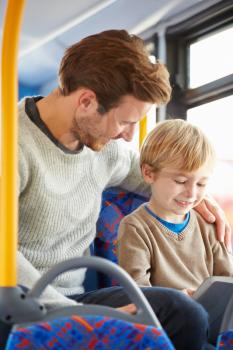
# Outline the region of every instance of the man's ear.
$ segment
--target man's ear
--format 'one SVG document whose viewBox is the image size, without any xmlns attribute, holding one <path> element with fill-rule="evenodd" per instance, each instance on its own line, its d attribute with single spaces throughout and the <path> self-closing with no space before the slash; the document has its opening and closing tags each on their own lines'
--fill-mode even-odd
<svg viewBox="0 0 233 350">
<path fill-rule="evenodd" d="M 154 182 L 155 178 L 155 174 L 153 169 L 150 165 L 146 164 L 143 164 L 141 168 L 142 174 L 145 182 L 149 184 L 152 184 Z"/>
<path fill-rule="evenodd" d="M 80 94 L 79 94 L 77 103 L 80 109 L 84 112 L 93 113 L 97 111 L 98 105 L 96 95 L 92 90 L 88 89 L 83 89 Z"/>
</svg>

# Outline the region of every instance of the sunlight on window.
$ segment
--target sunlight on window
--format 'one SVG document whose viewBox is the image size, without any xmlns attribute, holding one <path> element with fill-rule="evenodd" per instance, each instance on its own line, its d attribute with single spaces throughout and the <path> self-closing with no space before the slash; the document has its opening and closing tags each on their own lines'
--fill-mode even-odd
<svg viewBox="0 0 233 350">
<path fill-rule="evenodd" d="M 215 167 L 213 175 L 210 180 L 208 188 L 209 193 L 213 195 L 223 209 L 233 229 L 233 148 L 233 130 L 232 126 L 233 96 L 229 96 L 201 106 L 188 110 L 187 117 L 188 121 L 200 127 L 210 139 L 216 151 L 218 160 Z"/>
<path fill-rule="evenodd" d="M 206 134 L 214 145 L 218 158 L 224 160 L 233 160 L 233 130 L 232 126 L 233 110 L 233 96 L 230 96 L 190 109 L 187 112 L 187 120 L 199 126 Z"/>
<path fill-rule="evenodd" d="M 190 88 L 194 88 L 218 79 L 233 73 L 233 27 L 209 36 L 194 43 L 190 45 Z"/>
</svg>

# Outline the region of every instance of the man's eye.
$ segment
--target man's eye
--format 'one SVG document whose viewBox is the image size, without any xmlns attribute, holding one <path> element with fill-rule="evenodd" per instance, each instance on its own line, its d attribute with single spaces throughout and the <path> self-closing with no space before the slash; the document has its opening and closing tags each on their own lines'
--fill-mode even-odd
<svg viewBox="0 0 233 350">
<path fill-rule="evenodd" d="M 128 125 L 133 126 L 137 124 L 137 122 L 121 121 L 120 124 L 121 125 Z"/>
</svg>

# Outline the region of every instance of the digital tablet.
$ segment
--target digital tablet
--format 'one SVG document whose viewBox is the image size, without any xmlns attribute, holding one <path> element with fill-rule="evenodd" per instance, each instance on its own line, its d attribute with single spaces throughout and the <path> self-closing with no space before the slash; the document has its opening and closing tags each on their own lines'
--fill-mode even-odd
<svg viewBox="0 0 233 350">
<path fill-rule="evenodd" d="M 225 310 L 230 299 L 233 294 L 233 277 L 214 276 L 206 279 L 200 286 L 193 295 L 193 298 L 205 308 L 209 315 L 209 320 L 212 337 L 218 334 L 220 329 Z"/>
</svg>

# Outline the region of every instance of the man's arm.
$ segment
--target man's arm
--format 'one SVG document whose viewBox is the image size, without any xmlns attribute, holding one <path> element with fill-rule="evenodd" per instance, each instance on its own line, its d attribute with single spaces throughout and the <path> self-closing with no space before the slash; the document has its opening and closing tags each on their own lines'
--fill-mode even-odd
<svg viewBox="0 0 233 350">
<path fill-rule="evenodd" d="M 226 247 L 229 252 L 232 252 L 232 234 L 230 225 L 226 218 L 224 213 L 220 206 L 217 203 L 213 198 L 214 197 L 206 196 L 204 199 L 195 209 L 207 222 L 211 223 L 215 223 L 216 227 L 217 237 L 220 242 L 225 242 Z"/>
<path fill-rule="evenodd" d="M 19 250 L 17 253 L 17 271 L 18 279 L 17 283 L 29 289 L 31 289 L 41 276 L 39 272 L 25 257 Z M 60 293 L 52 286 L 48 286 L 45 290 L 40 299 L 45 306 L 49 308 L 56 308 L 66 306 L 78 305 L 75 301 L 71 300 L 64 296 Z M 20 194 L 26 187 L 28 182 L 29 174 L 29 167 L 21 147 L 19 147 L 19 174 L 18 181 L 19 179 L 18 188 L 19 199 L 20 198 Z"/>
<path fill-rule="evenodd" d="M 30 289 L 37 281 L 41 277 L 40 274 L 30 263 L 23 255 L 22 253 L 18 252 L 17 258 L 18 268 L 18 284 L 22 285 Z M 70 306 L 74 306 L 80 304 L 73 300 L 66 297 L 60 293 L 54 288 L 50 284 L 42 294 L 40 298 L 40 302 L 45 305 L 49 310 L 53 309 Z M 119 311 L 124 312 L 131 314 L 135 314 L 137 310 L 135 304 L 130 304 L 116 309 Z"/>
<path fill-rule="evenodd" d="M 139 153 L 129 148 L 121 141 L 117 141 L 115 144 L 116 159 L 114 163 L 114 170 L 111 177 L 110 181 L 106 187 L 118 186 L 130 192 L 133 192 L 144 196 L 149 197 L 151 191 L 149 186 L 144 181 L 141 172 L 139 164 Z"/>
<path fill-rule="evenodd" d="M 32 264 L 27 260 L 21 252 L 17 252 L 17 269 L 18 279 L 17 283 L 29 289 L 31 289 L 41 276 L 38 270 L 34 268 Z M 53 287 L 49 285 L 41 295 L 40 300 L 48 309 L 61 308 L 59 307 L 72 306 L 77 305 L 77 302 L 66 297 L 60 293 Z"/>
</svg>

